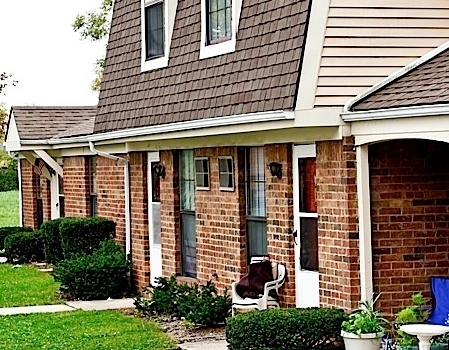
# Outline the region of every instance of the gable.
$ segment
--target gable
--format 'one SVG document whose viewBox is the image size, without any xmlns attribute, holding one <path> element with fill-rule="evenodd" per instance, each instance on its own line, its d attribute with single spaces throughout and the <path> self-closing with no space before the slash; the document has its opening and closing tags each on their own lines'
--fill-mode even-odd
<svg viewBox="0 0 449 350">
<path fill-rule="evenodd" d="M 94 132 L 106 132 L 148 126 L 276 110 L 294 110 L 296 90 L 309 10 L 310 0 L 286 0 L 282 1 L 260 0 L 243 1 L 237 35 L 235 52 L 200 60 L 201 30 L 201 0 L 190 1 L 179 0 L 172 37 L 168 67 L 141 73 L 140 0 L 117 0 L 115 4 L 104 73 Z"/>
</svg>

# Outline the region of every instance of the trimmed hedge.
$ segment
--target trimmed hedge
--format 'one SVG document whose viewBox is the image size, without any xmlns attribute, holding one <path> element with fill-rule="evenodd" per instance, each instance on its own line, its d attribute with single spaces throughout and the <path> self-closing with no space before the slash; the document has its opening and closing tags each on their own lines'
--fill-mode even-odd
<svg viewBox="0 0 449 350">
<path fill-rule="evenodd" d="M 130 269 L 130 263 L 126 260 L 126 256 L 122 249 L 114 240 L 111 239 L 101 242 L 98 249 L 94 251 L 92 255 L 82 254 L 73 259 L 60 261 L 54 270 L 55 280 L 61 282 L 61 291 L 70 297 L 77 298 L 83 300 L 92 300 L 122 297 L 130 291 L 129 280 L 128 276 Z"/>
<path fill-rule="evenodd" d="M 5 246 L 5 256 L 10 263 L 16 263 L 20 264 L 29 262 L 34 261 L 44 260 L 45 256 L 43 246 L 43 242 L 42 235 L 40 231 L 36 231 L 32 232 L 20 232 L 6 236 L 4 244 Z"/>
<path fill-rule="evenodd" d="M 274 350 L 289 349 L 306 350 L 317 349 L 322 350 L 345 349 L 340 335 L 342 322 L 348 317 L 342 310 L 323 308 L 305 308 L 303 309 L 273 309 L 240 313 L 233 317 L 227 319 L 226 330 L 226 338 L 229 344 L 228 349 L 233 350 Z"/>
<path fill-rule="evenodd" d="M 64 254 L 61 243 L 60 224 L 65 220 L 72 219 L 64 217 L 47 221 L 42 224 L 40 229 L 43 233 L 44 249 L 46 261 L 49 263 L 55 264 L 64 259 Z"/>
<path fill-rule="evenodd" d="M 68 218 L 59 222 L 59 229 L 63 254 L 65 259 L 70 259 L 82 254 L 92 254 L 94 250 L 98 248 L 101 242 L 114 237 L 116 224 L 111 220 L 99 217 L 94 217 L 90 218 Z"/>
<path fill-rule="evenodd" d="M 0 250 L 4 250 L 4 242 L 6 237 L 12 234 L 14 234 L 20 232 L 29 232 L 33 231 L 33 229 L 29 227 L 10 226 L 12 227 L 0 227 Z"/>
<path fill-rule="evenodd" d="M 17 170 L 12 169 L 8 168 L 3 168 L 1 169 L 0 170 L 0 192 L 9 191 L 18 189 L 18 179 Z"/>
</svg>

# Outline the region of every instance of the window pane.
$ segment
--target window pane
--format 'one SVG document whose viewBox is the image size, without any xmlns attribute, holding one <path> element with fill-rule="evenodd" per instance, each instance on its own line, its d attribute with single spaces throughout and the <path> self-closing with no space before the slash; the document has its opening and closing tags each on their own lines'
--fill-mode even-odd
<svg viewBox="0 0 449 350">
<path fill-rule="evenodd" d="M 255 147 L 249 149 L 247 155 L 247 215 L 251 216 L 266 217 L 266 206 L 265 183 L 265 164 L 264 147 Z"/>
<path fill-rule="evenodd" d="M 300 179 L 299 177 L 300 182 L 299 186 L 300 192 L 300 212 L 317 213 L 316 192 L 315 180 L 316 170 L 316 158 L 305 158 L 303 159 L 299 159 Z"/>
<path fill-rule="evenodd" d="M 300 219 L 300 262 L 302 270 L 307 270 L 318 271 L 318 237 L 317 222 L 317 218 L 304 218 L 304 217 Z"/>
<path fill-rule="evenodd" d="M 164 55 L 164 29 L 163 6 L 162 2 L 145 8 L 145 25 L 146 29 L 145 33 L 146 53 L 146 58 L 149 59 L 155 57 L 159 57 Z"/>
<path fill-rule="evenodd" d="M 247 228 L 248 234 L 247 232 L 248 242 L 248 257 L 259 255 L 267 255 L 267 229 L 265 220 L 255 220 L 247 219 Z"/>
<path fill-rule="evenodd" d="M 181 206 L 181 210 L 195 210 L 194 193 L 194 182 L 195 184 L 194 175 L 194 167 L 193 150 L 185 150 L 180 152 L 180 188 Z"/>
<path fill-rule="evenodd" d="M 208 0 L 208 12 L 207 16 L 208 24 L 208 37 L 209 43 L 222 38 L 226 38 L 230 39 L 231 35 L 231 13 L 232 5 L 230 0 Z"/>
<path fill-rule="evenodd" d="M 181 221 L 182 243 L 182 265 L 183 275 L 190 277 L 196 277 L 196 245 L 195 222 L 195 215 L 193 214 L 181 213 Z"/>
</svg>

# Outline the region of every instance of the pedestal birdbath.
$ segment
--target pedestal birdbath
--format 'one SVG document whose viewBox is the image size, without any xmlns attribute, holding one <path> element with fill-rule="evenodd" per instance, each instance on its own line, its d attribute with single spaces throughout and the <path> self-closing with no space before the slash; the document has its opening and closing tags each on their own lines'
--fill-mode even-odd
<svg viewBox="0 0 449 350">
<path fill-rule="evenodd" d="M 406 324 L 408 325 L 403 325 L 399 328 L 404 332 L 413 335 L 417 336 L 419 343 L 419 350 L 430 350 L 430 339 L 435 336 L 441 335 L 449 331 L 449 327 L 439 325 L 425 324 Z"/>
</svg>

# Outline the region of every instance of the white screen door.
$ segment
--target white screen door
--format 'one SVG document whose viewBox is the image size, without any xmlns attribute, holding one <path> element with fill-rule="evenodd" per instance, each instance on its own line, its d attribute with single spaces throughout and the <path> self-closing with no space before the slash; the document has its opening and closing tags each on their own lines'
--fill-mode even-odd
<svg viewBox="0 0 449 350">
<path fill-rule="evenodd" d="M 150 271 L 151 281 L 152 285 L 156 282 L 156 278 L 162 276 L 162 263 L 161 240 L 161 225 L 160 221 L 161 215 L 160 190 L 160 176 L 157 175 L 157 166 L 159 166 L 159 152 L 148 152 L 148 191 L 149 225 L 150 257 Z"/>
<path fill-rule="evenodd" d="M 316 157 L 315 143 L 310 145 L 300 145 L 294 146 L 293 155 L 293 177 L 294 207 L 295 263 L 296 285 L 296 307 L 319 307 L 318 236 L 317 224 L 318 218 L 316 206 L 315 165 Z"/>
</svg>

